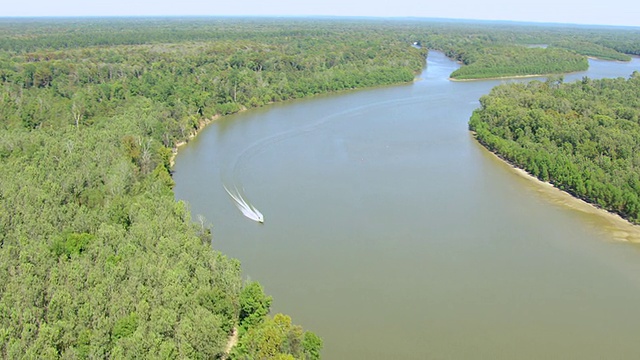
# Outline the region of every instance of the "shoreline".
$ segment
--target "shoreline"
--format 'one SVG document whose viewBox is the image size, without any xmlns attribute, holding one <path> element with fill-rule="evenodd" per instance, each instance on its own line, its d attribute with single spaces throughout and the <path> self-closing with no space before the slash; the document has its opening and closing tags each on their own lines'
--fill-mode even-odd
<svg viewBox="0 0 640 360">
<path fill-rule="evenodd" d="M 564 75 L 562 74 L 536 74 L 534 75 L 517 75 L 511 76 L 493 77 L 485 78 L 463 79 L 458 79 L 449 77 L 448 80 L 452 81 L 453 82 L 469 82 L 478 81 L 495 80 L 518 79 L 523 78 L 527 78 L 544 77 L 554 75 Z"/>
<path fill-rule="evenodd" d="M 177 142 L 171 149 L 171 156 L 169 160 L 170 168 L 173 168 L 175 164 L 175 159 L 178 153 L 179 148 L 189 143 L 194 138 L 207 126 L 212 123 L 219 120 L 224 116 L 226 116 L 238 114 L 248 110 L 249 108 L 243 106 L 240 110 L 232 114 L 224 115 L 216 114 L 209 118 L 202 118 L 198 123 L 197 128 L 192 130 L 185 140 Z M 412 84 L 424 80 L 420 77 L 416 75 L 411 82 L 379 85 L 368 87 L 359 87 L 325 92 L 294 99 L 288 99 L 275 102 L 270 102 L 263 105 L 261 107 L 283 102 L 306 98 L 343 92 L 363 90 L 386 87 L 387 86 L 396 86 L 406 84 Z"/>
<path fill-rule="evenodd" d="M 449 77 L 448 80 L 454 82 L 470 82 L 474 81 L 495 80 L 520 79 L 532 78 L 539 77 L 547 77 L 556 75 L 563 76 L 582 72 L 584 71 L 574 71 L 565 73 L 561 73 L 539 74 L 519 75 L 509 76 L 505 76 L 484 78 L 458 79 Z M 629 55 L 632 59 L 628 61 L 603 59 L 595 57 L 590 56 L 586 56 L 587 60 L 591 60 L 608 61 L 622 63 L 628 63 L 633 59 L 633 55 Z"/>
<path fill-rule="evenodd" d="M 608 61 L 620 63 L 628 63 L 633 60 L 633 56 L 628 54 L 624 54 L 627 55 L 631 58 L 628 60 L 622 60 L 610 59 L 606 59 L 590 56 L 586 56 L 589 60 Z"/>
<path fill-rule="evenodd" d="M 471 82 L 475 81 L 496 80 L 521 79 L 542 77 L 559 76 L 563 77 L 567 75 L 580 73 L 588 70 L 589 69 L 581 71 L 575 71 L 563 73 L 536 74 L 522 75 L 505 76 L 499 77 L 481 78 L 465 79 L 457 79 L 449 77 L 448 80 L 455 82 Z M 603 61 L 608 61 L 607 59 Z"/>
<path fill-rule="evenodd" d="M 176 143 L 171 149 L 171 156 L 169 160 L 171 169 L 175 164 L 175 159 L 178 153 L 180 147 L 182 147 L 186 145 L 193 139 L 205 128 L 210 124 L 221 119 L 224 115 L 216 114 L 208 118 L 203 118 L 199 120 L 196 128 L 192 130 L 185 140 L 180 141 Z M 241 113 L 249 109 L 243 106 L 240 110 L 230 115 Z"/>
<path fill-rule="evenodd" d="M 196 137 L 201 130 L 211 123 L 221 118 L 221 114 L 216 114 L 209 118 L 204 118 L 199 121 L 197 127 L 190 132 L 186 139 L 178 142 L 171 148 L 171 156 L 169 160 L 170 166 L 172 169 L 175 164 L 175 159 L 178 153 L 179 148 L 189 143 L 190 140 Z"/>
<path fill-rule="evenodd" d="M 469 132 L 477 144 L 486 152 L 506 166 L 515 174 L 535 185 L 537 191 L 549 201 L 557 205 L 579 211 L 579 212 L 595 216 L 603 222 L 601 230 L 611 236 L 612 240 L 631 243 L 640 244 L 640 225 L 635 225 L 623 218 L 619 215 L 599 207 L 584 200 L 576 197 L 567 192 L 556 187 L 549 182 L 545 182 L 532 175 L 525 170 L 518 167 L 488 149 L 478 141 L 473 131 Z"/>
</svg>

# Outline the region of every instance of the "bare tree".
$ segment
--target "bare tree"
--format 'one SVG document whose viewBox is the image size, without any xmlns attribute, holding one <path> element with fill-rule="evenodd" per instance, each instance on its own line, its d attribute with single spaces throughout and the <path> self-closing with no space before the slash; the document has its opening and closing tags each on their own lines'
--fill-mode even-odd
<svg viewBox="0 0 640 360">
<path fill-rule="evenodd" d="M 80 106 L 78 106 L 75 101 L 72 105 L 72 109 L 71 109 L 76 128 L 79 129 L 79 123 L 82 118 L 83 118 L 84 114 L 84 107 Z"/>
<path fill-rule="evenodd" d="M 138 138 L 138 144 L 141 151 L 140 160 L 140 165 L 141 171 L 145 174 L 149 173 L 151 165 L 151 159 L 152 155 L 151 148 L 151 139 L 149 139 L 145 142 L 142 138 Z"/>
</svg>

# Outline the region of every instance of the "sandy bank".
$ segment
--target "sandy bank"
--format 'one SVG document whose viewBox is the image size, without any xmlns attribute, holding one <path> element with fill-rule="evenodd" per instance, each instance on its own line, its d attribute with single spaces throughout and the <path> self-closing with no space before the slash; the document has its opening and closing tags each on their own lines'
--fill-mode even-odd
<svg viewBox="0 0 640 360">
<path fill-rule="evenodd" d="M 217 114 L 209 118 L 204 118 L 199 121 L 196 129 L 192 130 L 187 139 L 179 142 L 175 144 L 175 145 L 172 149 L 172 154 L 170 158 L 170 166 L 173 167 L 175 163 L 175 158 L 177 155 L 179 148 L 187 144 L 191 139 L 195 138 L 200 131 L 209 124 L 216 120 L 218 120 L 221 116 Z"/>
<path fill-rule="evenodd" d="M 550 182 L 544 182 L 533 176 L 524 170 L 519 168 L 487 149 L 478 142 L 478 145 L 486 152 L 509 168 L 512 172 L 534 184 L 537 192 L 549 201 L 557 205 L 573 209 L 597 217 L 597 222 L 596 227 L 600 228 L 614 240 L 636 243 L 640 243 L 640 226 L 633 224 L 616 214 L 595 206 L 566 192 L 555 187 Z"/>
<path fill-rule="evenodd" d="M 175 145 L 172 149 L 172 154 L 170 158 L 170 166 L 173 167 L 175 163 L 175 158 L 177 155 L 179 148 L 185 145 L 192 139 L 196 137 L 200 131 L 213 122 L 221 118 L 223 116 L 217 114 L 209 118 L 204 118 L 199 121 L 197 125 L 197 128 L 191 131 L 186 140 L 181 141 L 175 144 Z M 238 113 L 248 110 L 244 107 L 237 112 Z"/>
<path fill-rule="evenodd" d="M 516 79 L 523 78 L 531 78 L 540 77 L 551 76 L 551 74 L 538 74 L 536 75 L 524 75 L 510 76 L 496 77 L 484 78 L 466 79 L 462 79 L 448 78 L 448 80 L 455 82 L 470 82 L 477 81 L 498 80 Z"/>
<path fill-rule="evenodd" d="M 449 77 L 448 80 L 455 82 L 468 82 L 477 81 L 498 80 L 521 79 L 557 76 L 563 77 L 567 75 L 580 73 L 585 71 L 575 71 L 573 72 L 562 73 L 540 74 L 519 75 L 496 77 L 485 78 L 467 79 L 457 79 Z"/>
</svg>

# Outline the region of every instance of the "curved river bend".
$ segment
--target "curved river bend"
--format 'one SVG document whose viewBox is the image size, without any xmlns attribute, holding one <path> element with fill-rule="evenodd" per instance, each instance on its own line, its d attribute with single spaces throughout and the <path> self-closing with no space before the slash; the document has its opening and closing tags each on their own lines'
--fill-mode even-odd
<svg viewBox="0 0 640 360">
<path fill-rule="evenodd" d="M 458 65 L 437 52 L 431 52 L 420 80 L 412 84 L 322 96 L 265 107 L 221 119 L 210 125 L 178 154 L 175 167 L 176 197 L 190 202 L 194 215 L 201 214 L 214 225 L 213 247 L 241 260 L 246 276 L 260 281 L 275 299 L 273 312 L 283 312 L 324 339 L 324 359 L 450 359 L 470 358 L 505 359 L 577 358 L 584 359 L 627 359 L 640 357 L 640 246 L 613 241 L 615 235 L 601 218 L 551 201 L 536 184 L 521 177 L 478 145 L 467 131 L 467 122 L 480 97 L 502 81 L 452 82 L 446 78 Z M 586 77 L 626 77 L 640 68 L 639 59 L 627 63 L 592 61 L 590 71 L 565 76 L 565 82 Z M 264 225 L 246 219 L 236 208 L 222 186 L 237 187 L 248 201 L 265 215 Z"/>
</svg>

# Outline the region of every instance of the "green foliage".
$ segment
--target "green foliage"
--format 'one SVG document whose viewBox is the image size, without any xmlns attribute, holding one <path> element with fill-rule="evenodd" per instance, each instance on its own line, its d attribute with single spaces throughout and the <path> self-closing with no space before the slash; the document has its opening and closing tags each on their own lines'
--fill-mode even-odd
<svg viewBox="0 0 640 360">
<path fill-rule="evenodd" d="M 477 59 L 467 61 L 468 65 L 461 67 L 452 73 L 451 77 L 455 79 L 475 79 L 532 75 L 555 74 L 588 70 L 588 62 L 586 58 L 566 50 L 555 48 L 529 48 L 514 46 L 508 47 L 503 46 L 480 49 L 474 55 Z"/>
<path fill-rule="evenodd" d="M 636 71 L 630 78 L 593 80 L 586 78 L 578 82 L 566 84 L 557 79 L 551 79 L 546 82 L 535 81 L 528 84 L 506 84 L 494 88 L 489 95 L 481 99 L 482 108 L 474 112 L 469 124 L 470 129 L 476 132 L 478 140 L 490 150 L 537 177 L 592 203 L 616 213 L 633 222 L 640 223 L 640 176 L 637 170 L 640 163 L 640 77 Z"/>
<path fill-rule="evenodd" d="M 132 313 L 129 315 L 124 317 L 117 320 L 112 331 L 112 339 L 116 340 L 130 336 L 134 333 L 138 326 L 138 319 L 136 313 Z"/>
<path fill-rule="evenodd" d="M 225 292 L 219 288 L 216 287 L 210 290 L 202 290 L 197 295 L 198 304 L 210 311 L 219 315 L 221 323 L 221 330 L 228 334 L 231 334 L 233 329 L 236 324 L 239 317 L 238 311 L 235 304 L 237 304 L 237 300 L 232 298 L 233 295 Z"/>
<path fill-rule="evenodd" d="M 264 294 L 262 286 L 257 282 L 250 282 L 245 285 L 240 294 L 240 310 L 239 315 L 240 325 L 247 329 L 260 323 L 269 312 L 272 301 L 272 298 Z"/>
<path fill-rule="evenodd" d="M 71 258 L 74 255 L 80 255 L 88 246 L 91 241 L 95 238 L 93 235 L 84 233 L 83 234 L 69 233 L 58 236 L 54 239 L 51 247 L 52 251 L 56 257 L 58 257 L 64 254 L 67 258 Z"/>
<path fill-rule="evenodd" d="M 423 46 L 442 51 L 449 57 L 460 62 L 465 66 L 451 76 L 455 78 L 472 79 L 561 73 L 586 69 L 587 60 L 577 54 L 607 59 L 626 61 L 630 60 L 629 56 L 624 54 L 636 55 L 640 54 L 640 31 L 636 28 L 615 28 L 557 25 L 500 24 L 483 22 L 472 22 L 432 21 L 430 30 L 425 33 L 415 32 Z M 557 51 L 561 49 L 571 50 L 571 52 Z"/>
<path fill-rule="evenodd" d="M 316 360 L 320 359 L 320 351 L 323 345 L 322 339 L 312 332 L 308 331 L 304 332 L 303 345 L 304 351 L 306 355 L 306 359 L 312 360 Z"/>
<path fill-rule="evenodd" d="M 611 48 L 587 41 L 563 40 L 562 41 L 554 42 L 552 46 L 571 50 L 583 55 L 597 58 L 605 60 L 630 61 L 631 57 L 630 56 L 619 52 Z"/>
<path fill-rule="evenodd" d="M 239 342 L 230 355 L 232 359 L 297 359 L 306 360 L 319 359 L 319 352 L 322 345 L 322 340 L 314 334 L 310 332 L 303 332 L 302 328 L 298 326 L 292 325 L 290 317 L 280 314 L 276 314 L 273 318 L 267 317 L 258 325 L 251 328 L 240 338 Z"/>
<path fill-rule="evenodd" d="M 144 174 L 152 171 L 148 156 L 153 146 L 155 156 L 161 156 L 159 146 L 173 147 L 176 143 L 187 140 L 198 126 L 198 118 L 235 113 L 246 108 L 261 106 L 276 101 L 309 96 L 326 92 L 411 81 L 424 64 L 425 51 L 411 47 L 408 42 L 394 35 L 382 36 L 370 26 L 347 24 L 334 30 L 324 24 L 268 21 L 251 30 L 245 27 L 256 25 L 243 19 L 177 20 L 169 25 L 151 18 L 125 22 L 115 20 L 109 21 L 46 20 L 31 22 L 0 20 L 0 49 L 10 50 L 0 55 L 0 67 L 6 94 L 0 114 L 6 121 L 5 126 L 18 126 L 30 129 L 71 125 L 81 128 L 97 121 L 96 114 L 102 117 L 119 115 L 121 108 L 135 106 L 140 116 L 131 124 L 138 127 L 139 133 L 128 133 L 123 141 L 123 148 Z M 140 135 L 152 137 L 156 142 L 149 144 Z"/>
<path fill-rule="evenodd" d="M 255 282 L 242 287 L 240 264 L 212 249 L 209 229 L 193 224 L 186 204 L 174 200 L 170 170 L 171 148 L 189 139 L 207 119 L 274 102 L 329 92 L 410 81 L 423 66 L 428 47 L 443 50 L 451 57 L 476 67 L 492 59 L 504 67 L 501 57 L 514 51 L 514 44 L 550 43 L 571 37 L 625 53 L 639 54 L 638 32 L 576 29 L 556 29 L 405 20 L 396 21 L 190 18 L 176 19 L 0 19 L 0 225 L 0 358 L 220 358 L 232 329 L 241 326 L 236 358 L 318 358 L 322 341 L 292 324 L 287 316 L 266 317 L 272 301 Z M 636 159 L 635 148 L 624 138 L 632 134 L 638 119 L 637 106 L 630 97 L 612 107 L 603 100 L 594 108 L 587 102 L 567 103 L 554 93 L 555 112 L 591 118 L 584 141 L 573 132 L 560 132 L 563 150 L 579 151 L 605 168 L 590 170 L 575 187 L 587 193 L 613 194 L 614 204 L 635 204 L 630 192 L 617 192 L 595 181 L 624 165 L 620 159 Z M 523 52 L 539 59 L 579 59 L 565 50 Z M 538 170 L 543 178 L 559 179 L 550 157 L 539 156 Z M 522 140 L 546 137 L 543 127 L 537 132 L 524 126 L 506 132 Z M 587 94 L 599 93 L 601 84 L 587 80 L 578 86 Z M 640 179 L 632 174 L 622 178 L 630 188 L 640 189 Z M 637 214 L 632 205 L 623 205 L 621 212 Z M 542 125 L 545 117 L 531 111 Z M 484 143 L 493 144 L 497 141 L 489 136 Z M 529 62 L 518 57 L 518 67 Z M 424 48 L 409 46 L 417 40 Z"/>
</svg>

